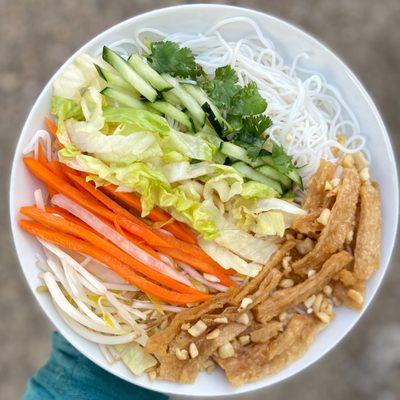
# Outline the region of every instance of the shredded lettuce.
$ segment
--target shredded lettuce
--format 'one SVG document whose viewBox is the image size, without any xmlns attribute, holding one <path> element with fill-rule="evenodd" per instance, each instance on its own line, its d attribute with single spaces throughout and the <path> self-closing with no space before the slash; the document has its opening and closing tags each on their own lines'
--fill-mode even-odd
<svg viewBox="0 0 400 400">
<path fill-rule="evenodd" d="M 73 118 L 80 121 L 84 119 L 84 117 L 80 103 L 76 102 L 76 101 L 58 96 L 52 96 L 51 103 L 51 113 L 56 116 L 60 119 L 65 120 L 71 118 Z"/>
<path fill-rule="evenodd" d="M 131 129 L 134 131 L 139 131 L 154 132 L 159 134 L 162 136 L 167 135 L 170 129 L 166 119 L 154 113 L 145 110 L 141 110 L 125 107 L 110 107 L 108 106 L 103 108 L 103 114 L 106 122 L 125 124 L 128 126 L 127 133 Z"/>
<path fill-rule="evenodd" d="M 73 100 L 78 103 L 80 102 L 83 92 L 89 87 L 96 87 L 99 91 L 103 89 L 104 83 L 100 77 L 95 67 L 96 60 L 85 54 L 79 56 L 70 64 L 69 64 L 55 80 L 53 84 L 53 95 Z"/>
<path fill-rule="evenodd" d="M 142 346 L 134 342 L 126 344 L 114 345 L 112 346 L 119 354 L 122 360 L 129 369 L 134 375 L 140 376 L 144 372 L 150 368 L 156 366 L 157 362 L 156 358 L 149 354 Z"/>
<path fill-rule="evenodd" d="M 223 268 L 228 269 L 233 269 L 237 272 L 243 275 L 254 277 L 261 271 L 262 265 L 257 263 L 251 262 L 247 262 L 237 255 L 231 251 L 219 245 L 215 241 L 211 241 L 200 239 L 199 242 L 200 247 L 211 257 L 220 264 Z"/>
<path fill-rule="evenodd" d="M 248 181 L 243 184 L 243 188 L 241 194 L 241 196 L 245 198 L 245 199 L 258 198 L 264 198 L 277 197 L 278 193 L 272 188 L 264 184 L 254 181 Z"/>
</svg>

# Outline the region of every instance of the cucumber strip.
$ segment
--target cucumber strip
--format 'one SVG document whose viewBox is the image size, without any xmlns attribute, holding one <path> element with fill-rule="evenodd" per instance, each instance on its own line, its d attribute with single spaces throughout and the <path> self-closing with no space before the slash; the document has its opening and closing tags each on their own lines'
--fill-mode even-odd
<svg viewBox="0 0 400 400">
<path fill-rule="evenodd" d="M 193 127 L 189 117 L 183 112 L 171 104 L 165 101 L 156 101 L 153 103 L 149 103 L 150 107 L 170 117 L 185 126 L 191 130 L 193 129 Z"/>
<path fill-rule="evenodd" d="M 219 110 L 212 102 L 208 97 L 207 95 L 199 86 L 191 84 L 182 84 L 183 88 L 195 99 L 200 106 L 202 106 L 206 103 L 208 103 L 215 116 L 220 123 L 221 123 L 225 122 Z"/>
<path fill-rule="evenodd" d="M 138 54 L 132 54 L 128 60 L 128 62 L 132 67 L 139 75 L 153 86 L 156 90 L 161 91 L 168 91 L 174 87 L 168 83 L 164 78 L 150 66 L 145 62 L 142 59 Z"/>
<path fill-rule="evenodd" d="M 243 162 L 240 161 L 233 164 L 232 163 L 232 167 L 236 169 L 240 174 L 247 178 L 264 184 L 272 188 L 282 195 L 283 194 L 283 190 L 280 182 L 274 180 L 269 178 L 251 167 Z"/>
<path fill-rule="evenodd" d="M 290 171 L 287 175 L 290 179 L 296 183 L 302 189 L 304 189 L 304 187 L 302 179 L 298 172 L 299 171 L 295 169 L 295 170 Z"/>
<path fill-rule="evenodd" d="M 239 160 L 244 162 L 248 164 L 251 164 L 251 159 L 247 156 L 247 151 L 243 148 L 230 142 L 223 142 L 221 145 L 220 151 L 229 157 L 235 160 Z"/>
<path fill-rule="evenodd" d="M 138 109 L 145 109 L 147 108 L 145 103 L 139 100 L 133 95 L 128 91 L 122 89 L 118 89 L 107 87 L 101 91 L 101 95 L 102 94 L 116 101 L 121 105 Z"/>
<path fill-rule="evenodd" d="M 291 179 L 285 175 L 281 173 L 276 169 L 268 165 L 264 165 L 255 169 L 257 170 L 257 171 L 272 179 L 276 180 L 281 182 L 282 186 L 286 189 L 288 189 L 291 187 L 292 183 Z"/>
<path fill-rule="evenodd" d="M 175 106 L 182 106 L 182 103 L 178 97 L 173 93 L 171 91 L 163 92 L 162 95 L 167 102 Z"/>
<path fill-rule="evenodd" d="M 157 95 L 156 90 L 149 84 L 139 75 L 136 73 L 126 60 L 125 60 L 119 55 L 110 49 L 105 46 L 103 48 L 103 59 L 113 67 L 122 77 L 125 80 L 147 99 L 152 102 L 156 101 Z"/>
<path fill-rule="evenodd" d="M 128 90 L 135 93 L 135 97 L 140 98 L 140 93 L 135 89 L 116 72 L 103 68 L 96 64 L 95 65 L 96 69 L 102 79 L 104 79 L 109 85 Z"/>
<path fill-rule="evenodd" d="M 203 110 L 194 98 L 186 92 L 176 79 L 167 74 L 162 74 L 162 77 L 170 83 L 174 88 L 170 91 L 178 97 L 184 107 L 188 110 L 196 124 L 196 121 L 198 125 L 203 126 L 205 122 L 205 114 Z"/>
<path fill-rule="evenodd" d="M 261 156 L 257 158 L 257 160 L 253 163 L 252 164 L 253 167 L 258 167 L 262 165 L 268 165 L 274 168 L 276 168 L 273 159 L 271 155 L 264 155 L 266 156 Z M 294 182 L 302 189 L 304 188 L 303 182 L 301 177 L 299 174 L 297 169 L 294 169 L 287 174 L 283 174 L 283 175 L 288 177 L 289 178 Z"/>
</svg>

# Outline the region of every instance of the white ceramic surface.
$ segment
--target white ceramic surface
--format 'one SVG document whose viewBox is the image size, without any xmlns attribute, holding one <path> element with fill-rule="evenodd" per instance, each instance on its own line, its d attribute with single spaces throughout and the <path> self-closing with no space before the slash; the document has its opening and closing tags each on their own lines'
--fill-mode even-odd
<svg viewBox="0 0 400 400">
<path fill-rule="evenodd" d="M 307 52 L 311 57 L 302 66 L 323 73 L 331 83 L 338 87 L 360 122 L 362 133 L 367 138 L 368 148 L 380 150 L 372 152 L 372 162 L 371 173 L 381 186 L 383 207 L 383 239 L 381 267 L 368 284 L 366 295 L 366 308 L 374 296 L 386 271 L 393 248 L 397 227 L 398 203 L 398 183 L 395 160 L 387 132 L 380 116 L 373 102 L 358 80 L 339 58 L 318 41 L 299 29 L 274 17 L 256 11 L 222 5 L 206 5 L 187 5 L 157 10 L 131 18 L 103 32 L 81 48 L 67 63 L 78 54 L 84 52 L 91 53 L 100 46 L 121 38 L 131 37 L 134 30 L 144 27 L 154 27 L 166 32 L 200 32 L 205 31 L 220 19 L 235 16 L 247 16 L 253 18 L 260 26 L 265 34 L 272 39 L 288 64 L 300 52 Z M 22 150 L 37 129 L 43 128 L 43 117 L 48 115 L 53 77 L 45 87 L 33 107 L 23 128 L 17 147 L 13 164 L 10 191 L 10 213 L 13 236 L 20 264 L 34 296 L 55 326 L 75 347 L 98 365 L 121 378 L 138 385 L 162 392 L 193 396 L 213 396 L 237 394 L 263 388 L 288 378 L 315 362 L 339 342 L 354 325 L 361 316 L 347 309 L 340 309 L 333 323 L 319 335 L 307 353 L 300 359 L 278 374 L 238 388 L 232 388 L 219 370 L 210 375 L 202 373 L 193 385 L 181 385 L 160 381 L 150 382 L 146 375 L 140 378 L 134 377 L 120 362 L 110 367 L 96 345 L 85 340 L 73 332 L 58 315 L 48 296 L 36 294 L 35 287 L 39 284 L 38 271 L 35 265 L 35 254 L 41 251 L 36 240 L 21 231 L 16 223 L 20 206 L 33 203 L 33 191 L 40 185 L 24 168 L 21 158 Z M 248 27 L 244 26 L 244 30 L 230 32 L 232 39 L 243 37 L 248 33 Z"/>
</svg>

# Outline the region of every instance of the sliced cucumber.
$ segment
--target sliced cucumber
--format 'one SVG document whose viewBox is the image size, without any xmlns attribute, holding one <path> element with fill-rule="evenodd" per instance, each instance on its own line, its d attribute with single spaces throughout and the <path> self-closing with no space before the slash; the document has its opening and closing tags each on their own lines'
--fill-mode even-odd
<svg viewBox="0 0 400 400">
<path fill-rule="evenodd" d="M 232 167 L 236 169 L 240 174 L 247 178 L 264 184 L 276 190 L 279 194 L 283 194 L 282 186 L 279 182 L 264 175 L 243 162 L 240 161 L 233 164 L 232 163 Z"/>
<path fill-rule="evenodd" d="M 156 101 L 157 95 L 156 90 L 139 75 L 136 73 L 126 60 L 125 60 L 119 55 L 110 49 L 105 46 L 103 48 L 103 59 L 113 67 L 122 77 L 126 81 L 136 89 L 140 93 L 147 99 L 152 102 Z"/>
<path fill-rule="evenodd" d="M 96 69 L 101 77 L 103 79 L 111 86 L 113 87 L 122 88 L 130 91 L 135 93 L 135 97 L 140 98 L 140 93 L 135 89 L 116 72 L 103 68 L 96 64 L 95 65 Z"/>
<path fill-rule="evenodd" d="M 145 62 L 142 59 L 138 54 L 132 54 L 128 60 L 128 62 L 137 73 L 144 79 L 148 82 L 156 89 L 159 91 L 168 91 L 174 87 L 166 81 L 161 75 Z"/>
<path fill-rule="evenodd" d="M 195 124 L 202 127 L 205 122 L 205 113 L 201 107 L 193 97 L 186 92 L 176 79 L 167 74 L 162 74 L 163 78 L 174 87 L 171 91 L 176 97 L 178 97 L 183 106 L 188 110 L 194 120 Z"/>
<path fill-rule="evenodd" d="M 178 97 L 170 90 L 170 91 L 163 92 L 162 95 L 167 102 L 175 106 L 182 106 L 182 103 Z"/>
<path fill-rule="evenodd" d="M 247 151 L 243 148 L 230 142 L 223 142 L 221 145 L 220 151 L 229 157 L 235 160 L 239 160 L 244 162 L 248 164 L 251 164 L 251 159 L 247 156 Z"/>
<path fill-rule="evenodd" d="M 107 87 L 101 91 L 101 95 L 102 94 L 118 102 L 120 105 L 130 107 L 137 109 L 147 109 L 146 104 L 138 99 L 130 92 L 123 89 L 118 89 Z"/>
<path fill-rule="evenodd" d="M 299 171 L 295 169 L 295 170 L 290 171 L 287 175 L 290 179 L 296 183 L 302 190 L 304 187 L 303 182 L 301 177 L 298 172 Z"/>
<path fill-rule="evenodd" d="M 208 103 L 215 116 L 220 123 L 221 123 L 225 122 L 219 110 L 208 97 L 206 93 L 197 85 L 189 84 L 183 84 L 184 89 L 195 99 L 200 106 L 202 106 L 206 103 Z"/>
<path fill-rule="evenodd" d="M 193 127 L 190 118 L 183 112 L 171 104 L 165 101 L 155 101 L 154 103 L 150 103 L 150 107 L 170 117 L 185 126 L 192 131 Z"/>
<path fill-rule="evenodd" d="M 288 189 L 291 187 L 292 183 L 291 179 L 278 171 L 278 170 L 268 165 L 264 165 L 255 169 L 257 170 L 257 171 L 272 179 L 276 180 L 281 182 L 282 186 L 286 189 Z"/>
</svg>

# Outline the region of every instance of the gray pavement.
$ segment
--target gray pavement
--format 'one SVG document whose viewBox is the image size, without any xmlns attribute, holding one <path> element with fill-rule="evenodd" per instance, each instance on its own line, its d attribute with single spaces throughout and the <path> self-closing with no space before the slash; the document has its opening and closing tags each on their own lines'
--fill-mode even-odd
<svg viewBox="0 0 400 400">
<path fill-rule="evenodd" d="M 1 192 L 0 210 L 2 223 L 0 233 L 0 400 L 20 399 L 24 391 L 26 379 L 46 360 L 49 352 L 49 334 L 52 329 L 32 297 L 17 264 L 8 226 L 8 185 L 11 157 L 24 120 L 33 102 L 46 82 L 60 64 L 91 37 L 117 22 L 144 11 L 169 5 L 191 2 L 142 0 L 58 0 L 0 0 L 0 170 Z M 318 37 L 337 52 L 361 79 L 375 99 L 387 124 L 396 153 L 400 151 L 400 114 L 399 110 L 400 66 L 400 0 L 394 0 L 254 0 L 250 1 L 231 1 L 230 4 L 256 8 L 291 21 Z M 392 261 L 392 266 L 376 299 L 359 324 L 339 346 L 318 363 L 301 374 L 264 392 L 241 397 L 248 399 L 286 400 L 290 399 L 311 400 L 323 398 L 334 400 L 400 400 L 400 288 L 399 252 L 396 248 Z"/>
</svg>

